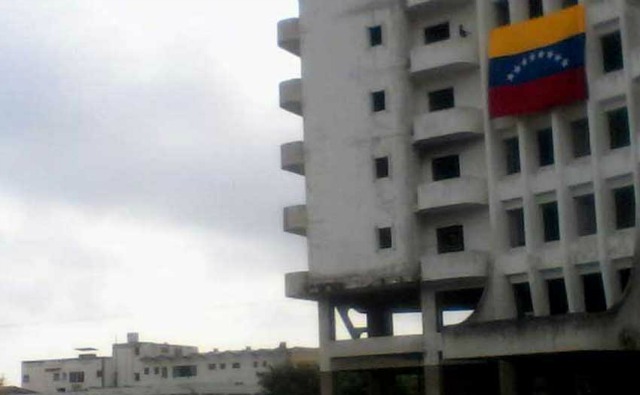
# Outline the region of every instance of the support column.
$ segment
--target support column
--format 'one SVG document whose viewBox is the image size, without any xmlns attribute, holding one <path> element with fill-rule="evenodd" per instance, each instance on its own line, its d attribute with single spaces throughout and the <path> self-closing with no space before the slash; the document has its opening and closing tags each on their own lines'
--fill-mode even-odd
<svg viewBox="0 0 640 395">
<path fill-rule="evenodd" d="M 320 394 L 323 395 L 333 395 L 333 373 L 331 372 L 320 372 Z"/>
<path fill-rule="evenodd" d="M 393 336 L 393 322 L 391 310 L 385 307 L 373 306 L 367 309 L 367 324 L 369 337 L 374 337 Z"/>
<path fill-rule="evenodd" d="M 424 367 L 424 373 L 425 395 L 443 395 L 442 378 L 442 369 L 441 365 L 428 365 Z"/>
<path fill-rule="evenodd" d="M 512 24 L 515 23 L 526 20 L 529 18 L 528 2 L 523 0 L 509 0 L 510 19 Z"/>
<path fill-rule="evenodd" d="M 505 360 L 499 360 L 499 371 L 500 391 L 500 395 L 517 395 L 517 389 L 516 372 L 513 363 L 509 362 Z"/>
</svg>

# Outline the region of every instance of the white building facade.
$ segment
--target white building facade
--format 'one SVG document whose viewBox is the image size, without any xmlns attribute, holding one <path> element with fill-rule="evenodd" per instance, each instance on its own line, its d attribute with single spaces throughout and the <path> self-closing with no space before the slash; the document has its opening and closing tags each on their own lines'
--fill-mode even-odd
<svg viewBox="0 0 640 395">
<path fill-rule="evenodd" d="M 306 204 L 284 208 L 284 231 L 308 237 L 309 271 L 287 274 L 287 296 L 315 301 L 318 305 L 323 395 L 334 394 L 334 377 L 345 370 L 369 373 L 371 393 L 391 393 L 397 375 L 412 374 L 426 393 L 466 394 L 499 392 L 504 394 L 555 393 L 551 388 L 563 388 L 566 393 L 608 393 L 577 353 L 617 352 L 609 365 L 621 375 L 640 338 L 633 271 L 639 237 L 637 223 L 640 104 L 640 2 L 629 0 L 299 0 L 301 16 L 278 23 L 278 45 L 301 59 L 301 78 L 283 82 L 280 87 L 280 107 L 304 118 L 303 140 L 281 146 L 283 169 L 306 177 Z M 547 15 L 581 3 L 586 7 L 586 65 L 589 99 L 527 116 L 490 117 L 488 106 L 488 42 L 491 29 Z M 400 317 L 408 312 L 421 317 L 422 331 L 412 335 L 399 334 Z M 462 310 L 472 314 L 466 321 L 451 327 L 449 317 Z M 564 377 L 555 377 L 552 367 L 574 365 Z M 561 351 L 565 359 L 538 361 L 539 356 Z M 348 339 L 337 338 L 337 327 L 347 328 Z M 362 314 L 365 324 L 359 327 L 352 317 Z M 475 389 L 465 387 L 461 381 L 474 382 Z"/>
<path fill-rule="evenodd" d="M 315 364 L 317 356 L 315 349 L 299 348 L 287 348 L 285 342 L 275 349 L 261 349 L 253 350 L 248 347 L 244 350 L 234 351 L 217 351 L 200 353 L 197 347 L 162 343 L 140 342 L 137 333 L 129 333 L 127 343 L 113 344 L 113 357 L 99 357 L 94 354 L 82 354 L 77 358 L 34 361 L 23 361 L 22 366 L 22 387 L 41 393 L 78 392 L 88 391 L 103 395 L 128 394 L 214 394 L 219 395 L 242 394 L 257 394 L 260 390 L 258 379 L 259 374 L 268 371 L 270 367 L 288 363 L 295 364 Z"/>
</svg>

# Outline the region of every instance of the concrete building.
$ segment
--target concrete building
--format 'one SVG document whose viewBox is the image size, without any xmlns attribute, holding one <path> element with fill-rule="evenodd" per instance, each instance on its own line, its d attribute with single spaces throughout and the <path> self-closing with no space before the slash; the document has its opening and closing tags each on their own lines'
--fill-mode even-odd
<svg viewBox="0 0 640 395">
<path fill-rule="evenodd" d="M 85 351 L 77 358 L 33 361 L 23 361 L 22 366 L 22 384 L 24 388 L 44 394 L 62 392 L 90 392 L 102 395 L 131 394 L 209 394 L 221 395 L 242 394 L 257 394 L 260 390 L 258 383 L 258 375 L 273 366 L 288 363 L 295 365 L 307 363 L 315 364 L 317 360 L 316 350 L 307 348 L 288 348 L 284 342 L 274 349 L 247 349 L 236 351 L 217 351 L 200 353 L 197 347 L 162 343 L 140 342 L 137 333 L 130 333 L 126 343 L 113 344 L 113 357 L 99 357 L 94 353 L 86 353 L 94 349 L 80 349 Z"/>
<path fill-rule="evenodd" d="M 640 345 L 640 301 L 634 273 L 638 242 L 638 135 L 640 127 L 640 2 L 632 0 L 299 0 L 300 16 L 278 23 L 278 45 L 301 59 L 301 77 L 280 84 L 280 107 L 304 118 L 303 140 L 281 146 L 282 169 L 306 177 L 306 204 L 284 208 L 284 231 L 308 237 L 309 271 L 286 275 L 287 296 L 317 302 L 319 313 L 320 355 L 323 395 L 333 394 L 334 377 L 348 370 L 368 375 L 371 394 L 390 394 L 397 375 L 413 375 L 427 394 L 614 394 L 632 382 Z M 532 115 L 491 118 L 488 107 L 488 39 L 493 28 L 547 15 L 578 3 L 586 7 L 586 70 L 590 99 Z M 406 314 L 421 317 L 421 330 L 411 336 L 401 333 L 399 325 Z M 470 316 L 463 322 L 450 326 L 457 310 Z M 345 340 L 336 335 L 343 326 L 349 334 Z M 362 326 L 353 320 L 364 316 Z"/>
</svg>

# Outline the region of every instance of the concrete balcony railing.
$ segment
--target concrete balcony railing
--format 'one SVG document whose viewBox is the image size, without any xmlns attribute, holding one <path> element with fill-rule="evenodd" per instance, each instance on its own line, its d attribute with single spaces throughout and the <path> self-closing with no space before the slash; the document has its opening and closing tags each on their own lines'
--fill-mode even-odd
<svg viewBox="0 0 640 395">
<path fill-rule="evenodd" d="M 488 205 L 488 199 L 487 184 L 485 179 L 466 177 L 461 177 L 434 182 L 424 183 L 418 187 L 418 204 L 417 211 L 422 213 L 442 211 L 449 209 L 458 209 Z"/>
<path fill-rule="evenodd" d="M 308 219 L 307 221 L 307 212 L 306 205 L 298 205 L 294 206 L 285 207 L 283 211 L 283 228 L 285 232 L 291 233 L 303 236 L 306 236 Z"/>
<path fill-rule="evenodd" d="M 279 86 L 279 91 L 280 97 L 279 99 L 281 108 L 298 115 L 302 115 L 302 80 L 298 78 L 281 82 Z"/>
<path fill-rule="evenodd" d="M 376 337 L 353 340 L 342 340 L 329 343 L 328 352 L 330 358 L 342 358 L 360 356 L 367 356 L 388 355 L 414 353 L 422 353 L 424 350 L 424 339 L 422 335 L 411 335 L 407 336 Z"/>
<path fill-rule="evenodd" d="M 304 146 L 302 141 L 296 141 L 283 144 L 280 148 L 281 150 L 281 169 L 287 171 L 301 175 L 305 175 L 304 158 Z"/>
<path fill-rule="evenodd" d="M 450 73 L 473 68 L 479 66 L 479 59 L 477 41 L 475 37 L 469 37 L 465 38 L 454 38 L 418 47 L 413 49 L 410 54 L 411 72 L 413 77 L 418 78 L 427 78 L 443 74 Z"/>
<path fill-rule="evenodd" d="M 295 55 L 300 56 L 300 37 L 299 18 L 291 18 L 289 19 L 281 20 L 278 24 L 277 30 L 278 34 L 278 46 L 283 49 Z"/>
<path fill-rule="evenodd" d="M 428 255 L 421 258 L 422 282 L 428 282 L 439 283 L 462 284 L 475 282 L 486 279 L 488 271 L 488 253 L 480 251 L 462 251 L 460 252 Z"/>
<path fill-rule="evenodd" d="M 483 135 L 483 121 L 481 109 L 469 107 L 457 107 L 450 109 L 427 113 L 419 115 L 414 119 L 414 143 L 421 145 L 432 145 L 449 142 L 453 142 Z"/>
</svg>

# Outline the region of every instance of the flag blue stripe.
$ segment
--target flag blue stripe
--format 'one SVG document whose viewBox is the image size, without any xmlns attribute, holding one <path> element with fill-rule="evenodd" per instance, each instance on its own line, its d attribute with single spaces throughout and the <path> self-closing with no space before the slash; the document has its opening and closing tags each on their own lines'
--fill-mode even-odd
<svg viewBox="0 0 640 395">
<path fill-rule="evenodd" d="M 560 72 L 584 66 L 585 60 L 585 34 L 579 34 L 554 44 L 514 55 L 490 59 L 489 86 L 494 87 L 508 85 L 516 85 L 552 75 Z"/>
</svg>

